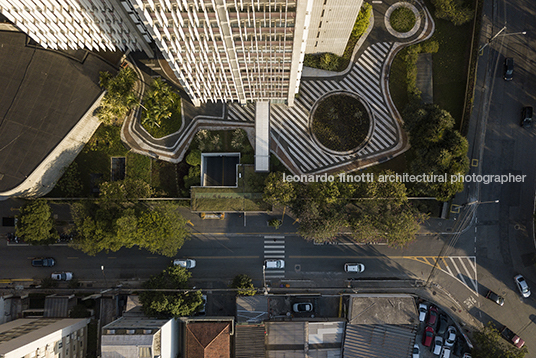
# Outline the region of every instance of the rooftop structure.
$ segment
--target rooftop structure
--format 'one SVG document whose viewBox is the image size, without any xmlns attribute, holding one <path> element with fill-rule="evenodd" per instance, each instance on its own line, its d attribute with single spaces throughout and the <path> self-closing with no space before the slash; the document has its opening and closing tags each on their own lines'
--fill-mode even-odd
<svg viewBox="0 0 536 358">
<path fill-rule="evenodd" d="M 39 356 L 70 358 L 82 358 L 86 356 L 87 326 L 90 319 L 20 319 L 8 322 L 0 325 L 0 356 L 4 358 L 27 358 Z"/>
</svg>

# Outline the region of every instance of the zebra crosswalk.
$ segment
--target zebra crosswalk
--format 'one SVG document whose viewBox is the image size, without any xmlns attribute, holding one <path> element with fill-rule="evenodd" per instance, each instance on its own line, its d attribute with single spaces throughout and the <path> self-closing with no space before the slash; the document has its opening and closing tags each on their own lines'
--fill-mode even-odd
<svg viewBox="0 0 536 358">
<path fill-rule="evenodd" d="M 477 273 L 476 256 L 446 256 L 440 258 L 437 264 L 436 268 L 442 271 L 456 279 L 470 289 L 475 291 L 478 296 L 478 288 Z M 438 258 L 434 256 L 413 256 L 408 258 L 423 263 L 430 266 L 433 266 Z"/>
<path fill-rule="evenodd" d="M 382 68 L 393 47 L 391 43 L 384 42 L 371 45 L 362 54 L 346 74 L 334 77 L 301 78 L 300 94 L 292 108 L 282 104 L 272 104 L 270 110 L 270 132 L 272 140 L 278 145 L 278 149 L 284 152 L 303 173 L 312 173 L 320 170 L 327 169 L 383 152 L 397 146 L 401 136 L 401 130 L 397 121 L 390 112 L 382 84 Z M 310 132 L 310 116 L 312 108 L 319 99 L 332 92 L 344 91 L 356 94 L 367 103 L 372 112 L 373 117 L 371 134 L 367 143 L 355 152 L 342 154 L 336 154 L 327 151 L 317 144 Z M 229 120 L 248 121 L 254 120 L 254 109 L 251 105 L 245 106 L 234 103 L 227 105 Z"/>
<path fill-rule="evenodd" d="M 285 260 L 285 240 L 284 236 L 264 236 L 264 260 L 277 259 Z M 285 269 L 277 270 L 273 269 L 265 270 L 265 279 L 282 278 L 285 276 Z"/>
</svg>

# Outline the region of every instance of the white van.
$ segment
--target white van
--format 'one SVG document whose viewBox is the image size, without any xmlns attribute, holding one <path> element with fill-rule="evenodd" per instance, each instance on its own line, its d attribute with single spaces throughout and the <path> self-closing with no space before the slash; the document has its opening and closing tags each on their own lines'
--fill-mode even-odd
<svg viewBox="0 0 536 358">
<path fill-rule="evenodd" d="M 273 259 L 269 260 L 266 260 L 265 263 L 265 268 L 268 269 L 282 269 L 285 267 L 285 263 L 284 260 L 278 259 Z"/>
<path fill-rule="evenodd" d="M 444 347 L 441 355 L 441 358 L 450 358 L 451 356 L 451 349 L 447 347 Z"/>
</svg>

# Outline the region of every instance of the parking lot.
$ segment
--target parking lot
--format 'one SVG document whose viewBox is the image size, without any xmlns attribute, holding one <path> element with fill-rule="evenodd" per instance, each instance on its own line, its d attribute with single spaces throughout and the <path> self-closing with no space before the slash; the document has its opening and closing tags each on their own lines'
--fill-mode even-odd
<svg viewBox="0 0 536 358">
<path fill-rule="evenodd" d="M 451 317 L 450 317 L 440 308 L 429 302 L 418 302 L 419 310 L 419 327 L 415 343 L 419 346 L 421 358 L 433 358 L 440 357 L 446 346 L 450 346 L 451 353 L 450 358 L 462 358 L 465 352 L 469 352 L 466 342 L 459 328 Z M 423 341 L 423 335 L 427 327 L 431 327 L 433 331 L 433 336 Z M 454 342 L 445 343 L 449 337 L 449 330 L 455 332 Z M 421 304 L 427 308 L 421 311 Z M 436 336 L 439 341 L 436 348 Z M 434 354 L 434 350 L 440 353 Z M 425 343 L 430 346 L 424 346 Z"/>
</svg>

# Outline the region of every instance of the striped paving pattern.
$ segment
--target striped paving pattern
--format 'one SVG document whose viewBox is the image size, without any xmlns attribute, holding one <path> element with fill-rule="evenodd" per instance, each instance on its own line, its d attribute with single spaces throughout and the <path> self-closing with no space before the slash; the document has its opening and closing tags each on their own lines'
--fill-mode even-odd
<svg viewBox="0 0 536 358">
<path fill-rule="evenodd" d="M 264 260 L 275 259 L 285 259 L 285 241 L 284 236 L 264 236 Z M 285 269 L 280 270 L 270 269 L 265 270 L 265 275 L 266 279 L 279 278 L 284 278 L 285 274 Z"/>
<path fill-rule="evenodd" d="M 342 164 L 383 152 L 396 146 L 400 138 L 399 127 L 395 119 L 390 115 L 380 83 L 382 67 L 392 47 L 391 43 L 378 43 L 369 47 L 360 57 L 349 72 L 343 76 L 323 78 L 302 78 L 299 97 L 296 99 L 294 107 L 290 108 L 281 104 L 272 104 L 270 120 L 271 137 L 303 173 L 312 173 Z M 333 91 L 347 91 L 355 93 L 368 103 L 374 115 L 373 130 L 369 142 L 358 151 L 347 155 L 338 155 L 330 153 L 318 146 L 309 133 L 309 118 L 312 107 L 322 97 Z M 254 112 L 252 105 L 243 107 L 237 104 L 227 105 L 229 119 L 243 121 L 254 120 Z"/>
</svg>

